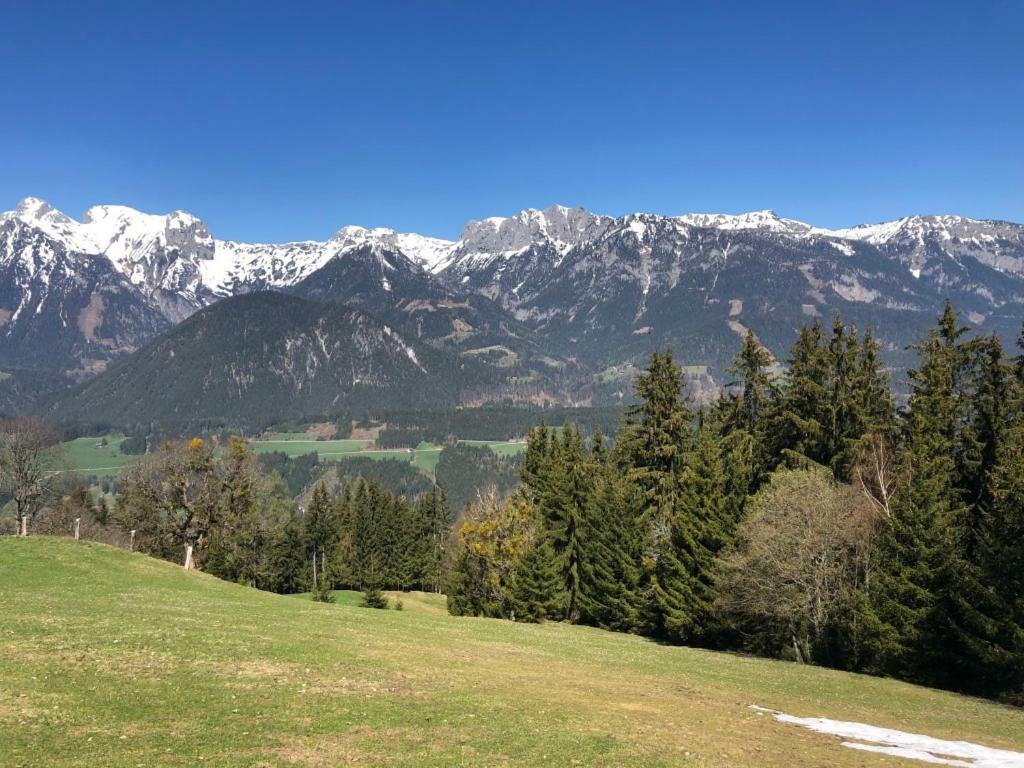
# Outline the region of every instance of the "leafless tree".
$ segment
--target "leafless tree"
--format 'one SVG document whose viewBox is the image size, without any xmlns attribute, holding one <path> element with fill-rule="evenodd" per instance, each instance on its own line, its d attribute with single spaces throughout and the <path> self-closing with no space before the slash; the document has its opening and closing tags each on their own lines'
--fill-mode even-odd
<svg viewBox="0 0 1024 768">
<path fill-rule="evenodd" d="M 876 511 L 880 520 L 888 520 L 891 516 L 891 511 L 897 484 L 895 453 L 888 438 L 875 432 L 865 436 L 857 447 L 852 468 L 852 479 L 855 486 Z"/>
<path fill-rule="evenodd" d="M 780 470 L 750 502 L 746 519 L 738 529 L 736 545 L 721 559 L 717 585 L 719 607 L 728 613 L 767 622 L 786 629 L 798 660 L 809 661 L 814 647 L 838 615 L 858 580 L 858 554 L 864 547 L 863 539 L 871 535 L 872 509 L 852 487 L 836 483 L 827 470 Z"/>
<path fill-rule="evenodd" d="M 0 422 L 0 487 L 13 497 L 19 535 L 28 536 L 29 525 L 44 503 L 51 489 L 51 483 L 59 467 L 60 442 L 58 433 L 47 423 L 35 418 L 18 418 Z"/>
</svg>

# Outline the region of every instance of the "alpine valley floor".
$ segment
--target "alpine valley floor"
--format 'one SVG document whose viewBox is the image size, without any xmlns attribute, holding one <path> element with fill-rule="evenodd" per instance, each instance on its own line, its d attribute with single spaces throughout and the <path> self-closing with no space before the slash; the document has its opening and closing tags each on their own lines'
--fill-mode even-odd
<svg viewBox="0 0 1024 768">
<path fill-rule="evenodd" d="M 662 645 L 637 637 L 560 624 L 524 625 L 503 621 L 449 617 L 438 596 L 407 595 L 403 612 L 360 609 L 350 594 L 329 605 L 259 592 L 140 555 L 95 544 L 41 537 L 0 540 L 0 764 L 7 766 L 295 766 L 384 765 L 421 766 L 914 766 L 922 762 L 841 746 L 839 737 L 794 726 L 751 708 L 753 704 L 800 718 L 821 717 L 1011 750 L 1024 751 L 1024 711 L 892 681 L 785 663 Z"/>
</svg>

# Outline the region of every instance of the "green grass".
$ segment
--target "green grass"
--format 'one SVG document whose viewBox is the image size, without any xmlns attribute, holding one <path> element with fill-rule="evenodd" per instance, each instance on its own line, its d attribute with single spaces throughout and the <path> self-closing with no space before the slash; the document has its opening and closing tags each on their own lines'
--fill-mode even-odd
<svg viewBox="0 0 1024 768">
<path fill-rule="evenodd" d="M 350 439 L 330 440 L 314 440 L 307 433 L 295 432 L 272 433 L 267 439 L 252 440 L 249 444 L 255 453 L 282 452 L 292 458 L 316 452 L 321 460 L 336 460 L 358 456 L 379 460 L 390 459 L 411 462 L 428 477 L 434 476 L 441 450 L 440 446 L 425 442 L 417 446 L 414 455 L 402 449 L 389 450 L 367 449 L 367 441 Z M 102 437 L 87 437 L 75 439 L 64 444 L 67 470 L 89 475 L 104 476 L 113 475 L 137 457 L 119 453 L 119 447 L 124 435 L 107 435 L 107 447 L 99 446 Z M 461 441 L 469 444 L 487 446 L 500 456 L 515 456 L 526 448 L 524 443 L 501 441 Z"/>
<path fill-rule="evenodd" d="M 459 440 L 460 443 L 476 446 L 485 446 L 495 453 L 500 456 L 514 456 L 525 451 L 526 447 L 525 441 L 498 441 L 476 440 Z"/>
<path fill-rule="evenodd" d="M 124 434 L 106 435 L 107 446 L 99 445 L 103 437 L 82 437 L 64 443 L 64 457 L 68 470 L 86 475 L 105 476 L 116 474 L 124 466 L 139 457 L 121 453 L 119 449 L 120 444 L 125 438 Z"/>
<path fill-rule="evenodd" d="M 401 600 L 404 610 L 416 612 L 423 612 L 437 616 L 448 614 L 445 595 L 419 591 L 410 592 L 384 591 L 389 599 L 389 609 L 395 610 L 396 601 Z M 332 592 L 334 599 L 334 605 L 350 607 L 360 607 L 363 596 L 362 592 L 347 590 L 336 590 Z M 310 593 L 302 593 L 288 596 L 292 598 L 310 600 Z"/>
<path fill-rule="evenodd" d="M 524 625 L 502 621 L 448 617 L 435 596 L 407 596 L 403 612 L 356 608 L 357 594 L 343 592 L 335 605 L 265 594 L 136 554 L 67 539 L 0 539 L 0 754 L 4 767 L 267 766 L 391 765 L 396 766 L 784 766 L 791 768 L 913 765 L 893 758 L 841 748 L 839 740 L 771 720 L 748 709 L 753 703 L 799 715 L 819 715 L 1015 749 L 1024 748 L 1024 711 L 896 682 L 785 663 L 656 644 L 641 638 L 562 624 Z"/>
<path fill-rule="evenodd" d="M 435 474 L 440 455 L 442 448 L 431 446 L 431 444 L 421 444 L 421 446 L 425 445 L 428 447 L 417 447 L 415 453 L 413 460 L 413 464 L 423 472 L 433 478 Z"/>
<path fill-rule="evenodd" d="M 336 440 L 319 440 L 311 439 L 306 433 L 282 433 L 284 437 L 275 436 L 271 439 L 250 441 L 249 445 L 255 453 L 282 452 L 291 457 L 309 454 L 314 452 L 324 459 L 332 459 L 361 452 L 367 441 L 346 439 Z"/>
</svg>

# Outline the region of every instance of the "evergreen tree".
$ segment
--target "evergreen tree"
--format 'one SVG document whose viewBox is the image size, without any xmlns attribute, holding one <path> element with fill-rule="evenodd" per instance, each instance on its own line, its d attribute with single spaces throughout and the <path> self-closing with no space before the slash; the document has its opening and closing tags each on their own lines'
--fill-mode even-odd
<svg viewBox="0 0 1024 768">
<path fill-rule="evenodd" d="M 829 459 L 826 446 L 826 427 L 830 423 L 831 399 L 830 385 L 831 367 L 824 345 L 823 332 L 816 318 L 811 326 L 802 326 L 789 358 L 785 385 L 781 392 L 773 448 L 785 456 L 790 452 L 827 466 Z"/>
<path fill-rule="evenodd" d="M 991 506 L 984 515 L 979 537 L 979 559 L 983 582 L 988 586 L 988 641 L 983 647 L 984 670 L 979 680 L 978 691 L 989 695 L 1000 695 L 1018 705 L 1024 704 L 1024 417 L 1018 415 L 1000 443 L 996 464 L 990 477 Z"/>
<path fill-rule="evenodd" d="M 549 537 L 542 532 L 537 542 L 523 557 L 516 572 L 513 589 L 513 615 L 517 621 L 537 622 L 548 619 L 559 620 L 566 615 L 569 596 L 566 591 L 564 583 L 564 576 L 560 569 L 555 551 L 551 546 Z"/>
<path fill-rule="evenodd" d="M 874 433 L 890 436 L 896 431 L 895 406 L 892 395 L 889 377 L 883 366 L 880 356 L 880 346 L 874 335 L 873 329 L 869 326 L 864 335 L 859 351 L 853 388 L 860 425 L 857 431 L 862 435 Z"/>
<path fill-rule="evenodd" d="M 315 489 L 304 515 L 304 536 L 311 569 L 311 590 L 315 596 L 331 588 L 331 578 L 326 571 L 329 546 L 334 538 L 335 530 L 333 515 L 333 505 L 324 485 L 320 482 Z"/>
<path fill-rule="evenodd" d="M 769 369 L 773 362 L 771 354 L 757 339 L 752 331 L 748 331 L 730 369 L 736 380 L 734 387 L 739 389 L 729 399 L 727 428 L 731 431 L 741 431 L 749 435 L 751 442 L 749 492 L 753 492 L 764 480 L 776 462 L 772 449 L 773 442 L 772 425 L 778 421 L 775 413 L 777 388 Z"/>
<path fill-rule="evenodd" d="M 424 589 L 437 592 L 441 589 L 442 575 L 450 529 L 450 520 L 451 514 L 444 489 L 435 485 L 426 493 L 421 496 L 416 508 L 420 558 L 417 580 Z"/>
<path fill-rule="evenodd" d="M 677 639 L 691 642 L 699 639 L 712 623 L 712 574 L 715 557 L 731 539 L 737 520 L 730 507 L 729 480 L 724 463 L 718 424 L 706 420 L 699 429 L 694 447 L 687 455 L 681 478 L 679 507 L 674 523 L 676 546 L 688 586 L 681 594 L 685 606 L 673 626 L 673 633 Z"/>
<path fill-rule="evenodd" d="M 603 443 L 598 435 L 592 451 L 592 463 L 596 473 L 596 487 L 584 509 L 582 521 L 579 609 L 579 622 L 628 632 L 636 627 L 639 617 L 639 598 L 637 592 L 639 579 L 638 556 L 640 548 L 639 531 L 632 505 L 627 497 L 628 487 L 616 473 L 616 468 L 604 453 Z"/>
<path fill-rule="evenodd" d="M 684 455 L 692 439 L 692 418 L 684 392 L 682 368 L 673 361 L 671 350 L 652 353 L 648 368 L 637 377 L 635 388 L 639 403 L 629 409 L 616 448 L 620 464 L 640 490 L 643 511 L 659 506 L 656 499 L 659 488 L 664 485 L 663 477 L 676 475 L 680 471 Z"/>
</svg>

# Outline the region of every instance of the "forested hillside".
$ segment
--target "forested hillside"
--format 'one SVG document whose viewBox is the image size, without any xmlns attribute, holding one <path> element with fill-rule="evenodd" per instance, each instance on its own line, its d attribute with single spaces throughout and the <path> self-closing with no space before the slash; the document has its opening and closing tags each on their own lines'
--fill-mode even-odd
<svg viewBox="0 0 1024 768">
<path fill-rule="evenodd" d="M 133 535 L 134 548 L 178 562 L 190 551 L 192 564 L 227 579 L 283 593 L 305 590 L 326 601 L 336 586 L 366 590 L 368 603 L 384 588 L 445 590 L 451 613 L 533 621 L 564 621 L 647 635 L 672 643 L 736 650 L 900 678 L 1021 703 L 1024 699 L 1024 583 L 1024 357 L 1007 354 L 997 337 L 971 336 L 950 305 L 917 346 L 908 402 L 898 410 L 873 336 L 835 319 L 829 328 L 816 321 L 804 327 L 786 359 L 786 376 L 778 377 L 773 359 L 750 332 L 733 362 L 737 385 L 711 405 L 699 406 L 687 397 L 683 372 L 670 351 L 655 352 L 635 383 L 637 399 L 613 439 L 572 426 L 531 428 L 521 463 L 472 446 L 446 446 L 436 468 L 436 486 L 405 463 L 414 482 L 394 493 L 373 478 L 380 465 L 361 458 L 337 464 L 332 477 L 295 501 L 287 485 L 312 480 L 311 464 L 293 470 L 276 458 L 263 463 L 237 438 L 222 449 L 203 439 L 167 444 L 128 467 L 112 499 L 54 488 L 46 460 L 56 434 L 33 419 L 4 422 L 0 469 L 14 511 L 31 531 L 69 532 L 77 518 L 88 537 L 124 545 Z"/>
</svg>

